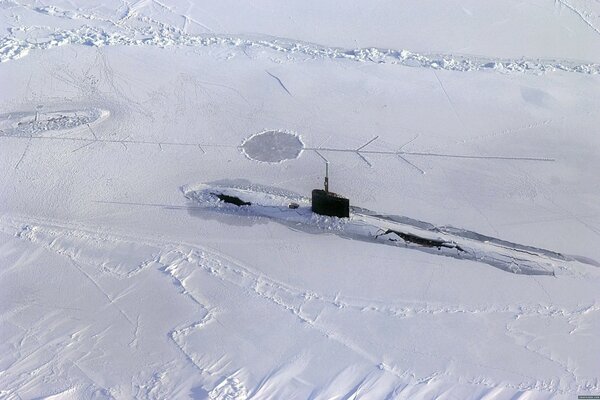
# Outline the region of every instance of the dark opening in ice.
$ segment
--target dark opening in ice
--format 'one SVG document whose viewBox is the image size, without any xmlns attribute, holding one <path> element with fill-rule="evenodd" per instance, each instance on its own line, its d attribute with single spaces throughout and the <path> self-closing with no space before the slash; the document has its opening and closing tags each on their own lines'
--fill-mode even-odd
<svg viewBox="0 0 600 400">
<path fill-rule="evenodd" d="M 275 163 L 297 158 L 302 152 L 304 145 L 299 136 L 293 133 L 275 130 L 268 130 L 253 135 L 244 141 L 241 146 L 245 155 L 252 160 L 264 162 Z"/>
<path fill-rule="evenodd" d="M 233 204 L 237 206 L 247 205 L 251 205 L 251 203 L 249 202 L 244 201 L 238 197 L 234 196 L 227 195 L 219 193 L 211 193 L 214 195 L 222 201 L 228 203 Z"/>
</svg>

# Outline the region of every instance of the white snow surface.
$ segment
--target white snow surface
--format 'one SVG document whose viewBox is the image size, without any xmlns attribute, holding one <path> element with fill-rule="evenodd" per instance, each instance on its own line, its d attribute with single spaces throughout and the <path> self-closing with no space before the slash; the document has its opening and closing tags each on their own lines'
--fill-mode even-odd
<svg viewBox="0 0 600 400">
<path fill-rule="evenodd" d="M 600 3 L 586 0 L 480 1 L 308 1 L 194 2 L 185 0 L 99 1 L 0 1 L 0 399 L 572 399 L 579 395 L 600 395 L 600 135 Z M 483 254 L 498 243 L 512 243 L 545 251 L 525 256 L 545 273 L 532 275 L 496 267 L 478 257 L 460 258 L 374 240 L 379 215 L 399 216 L 385 228 L 399 229 L 398 221 L 421 221 L 411 232 L 452 239 L 457 231 L 500 239 L 472 247 Z M 270 211 L 253 214 L 206 200 L 201 182 L 213 187 L 271 188 L 269 207 L 298 202 L 300 219 L 284 219 Z M 323 182 L 325 158 L 329 163 L 331 189 L 374 213 L 343 220 L 310 214 L 307 196 Z"/>
</svg>

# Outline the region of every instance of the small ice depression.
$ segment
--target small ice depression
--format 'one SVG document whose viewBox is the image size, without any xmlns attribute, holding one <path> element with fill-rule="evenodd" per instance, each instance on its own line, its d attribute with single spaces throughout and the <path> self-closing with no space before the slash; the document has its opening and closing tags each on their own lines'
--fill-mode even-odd
<svg viewBox="0 0 600 400">
<path fill-rule="evenodd" d="M 0 115 L 0 129 L 5 135 L 16 136 L 33 136 L 45 133 L 68 130 L 93 123 L 105 118 L 110 114 L 107 110 L 96 109 L 49 111 L 40 110 L 38 106 L 38 111 L 29 111 L 8 113 Z"/>
<path fill-rule="evenodd" d="M 262 162 L 276 163 L 298 158 L 305 147 L 298 134 L 277 130 L 267 130 L 253 135 L 246 139 L 241 146 L 244 153 L 249 159 Z"/>
</svg>

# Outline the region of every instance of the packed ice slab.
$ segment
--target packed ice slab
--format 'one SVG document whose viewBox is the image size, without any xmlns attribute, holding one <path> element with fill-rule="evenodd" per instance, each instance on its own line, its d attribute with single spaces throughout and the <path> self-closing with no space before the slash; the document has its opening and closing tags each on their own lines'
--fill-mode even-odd
<svg viewBox="0 0 600 400">
<path fill-rule="evenodd" d="M 251 3 L 166 1 L 43 2 L 0 0 L 0 397 L 10 399 L 130 398 L 255 399 L 569 398 L 599 392 L 600 252 L 599 119 L 600 14 L 597 3 L 575 0 L 489 3 L 480 1 L 347 3 L 255 1 Z M 330 189 L 351 199 L 353 214 L 348 222 L 312 216 L 306 198 L 312 189 L 322 187 L 325 162 L 330 164 Z M 457 257 L 466 242 L 483 257 L 491 249 L 521 253 L 529 262 L 526 269 L 500 268 L 475 256 Z M 227 191 L 262 207 L 227 206 L 205 195 L 207 188 Z M 288 219 L 288 202 L 298 203 L 298 220 Z"/>
</svg>

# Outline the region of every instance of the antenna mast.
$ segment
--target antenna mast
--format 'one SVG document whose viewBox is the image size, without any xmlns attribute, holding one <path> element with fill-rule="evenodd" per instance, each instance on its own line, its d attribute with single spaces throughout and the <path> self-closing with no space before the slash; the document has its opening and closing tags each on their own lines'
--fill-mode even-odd
<svg viewBox="0 0 600 400">
<path fill-rule="evenodd" d="M 326 171 L 324 181 L 324 188 L 326 193 L 330 192 L 329 191 L 329 184 L 328 169 L 329 163 L 327 160 L 325 164 L 326 168 Z"/>
<path fill-rule="evenodd" d="M 316 150 L 315 153 L 321 157 L 325 162 L 324 190 L 320 189 L 314 189 L 312 192 L 312 201 L 311 210 L 316 214 L 336 217 L 341 218 L 348 218 L 350 215 L 349 199 L 343 197 L 335 193 L 329 191 L 329 161 Z"/>
</svg>

